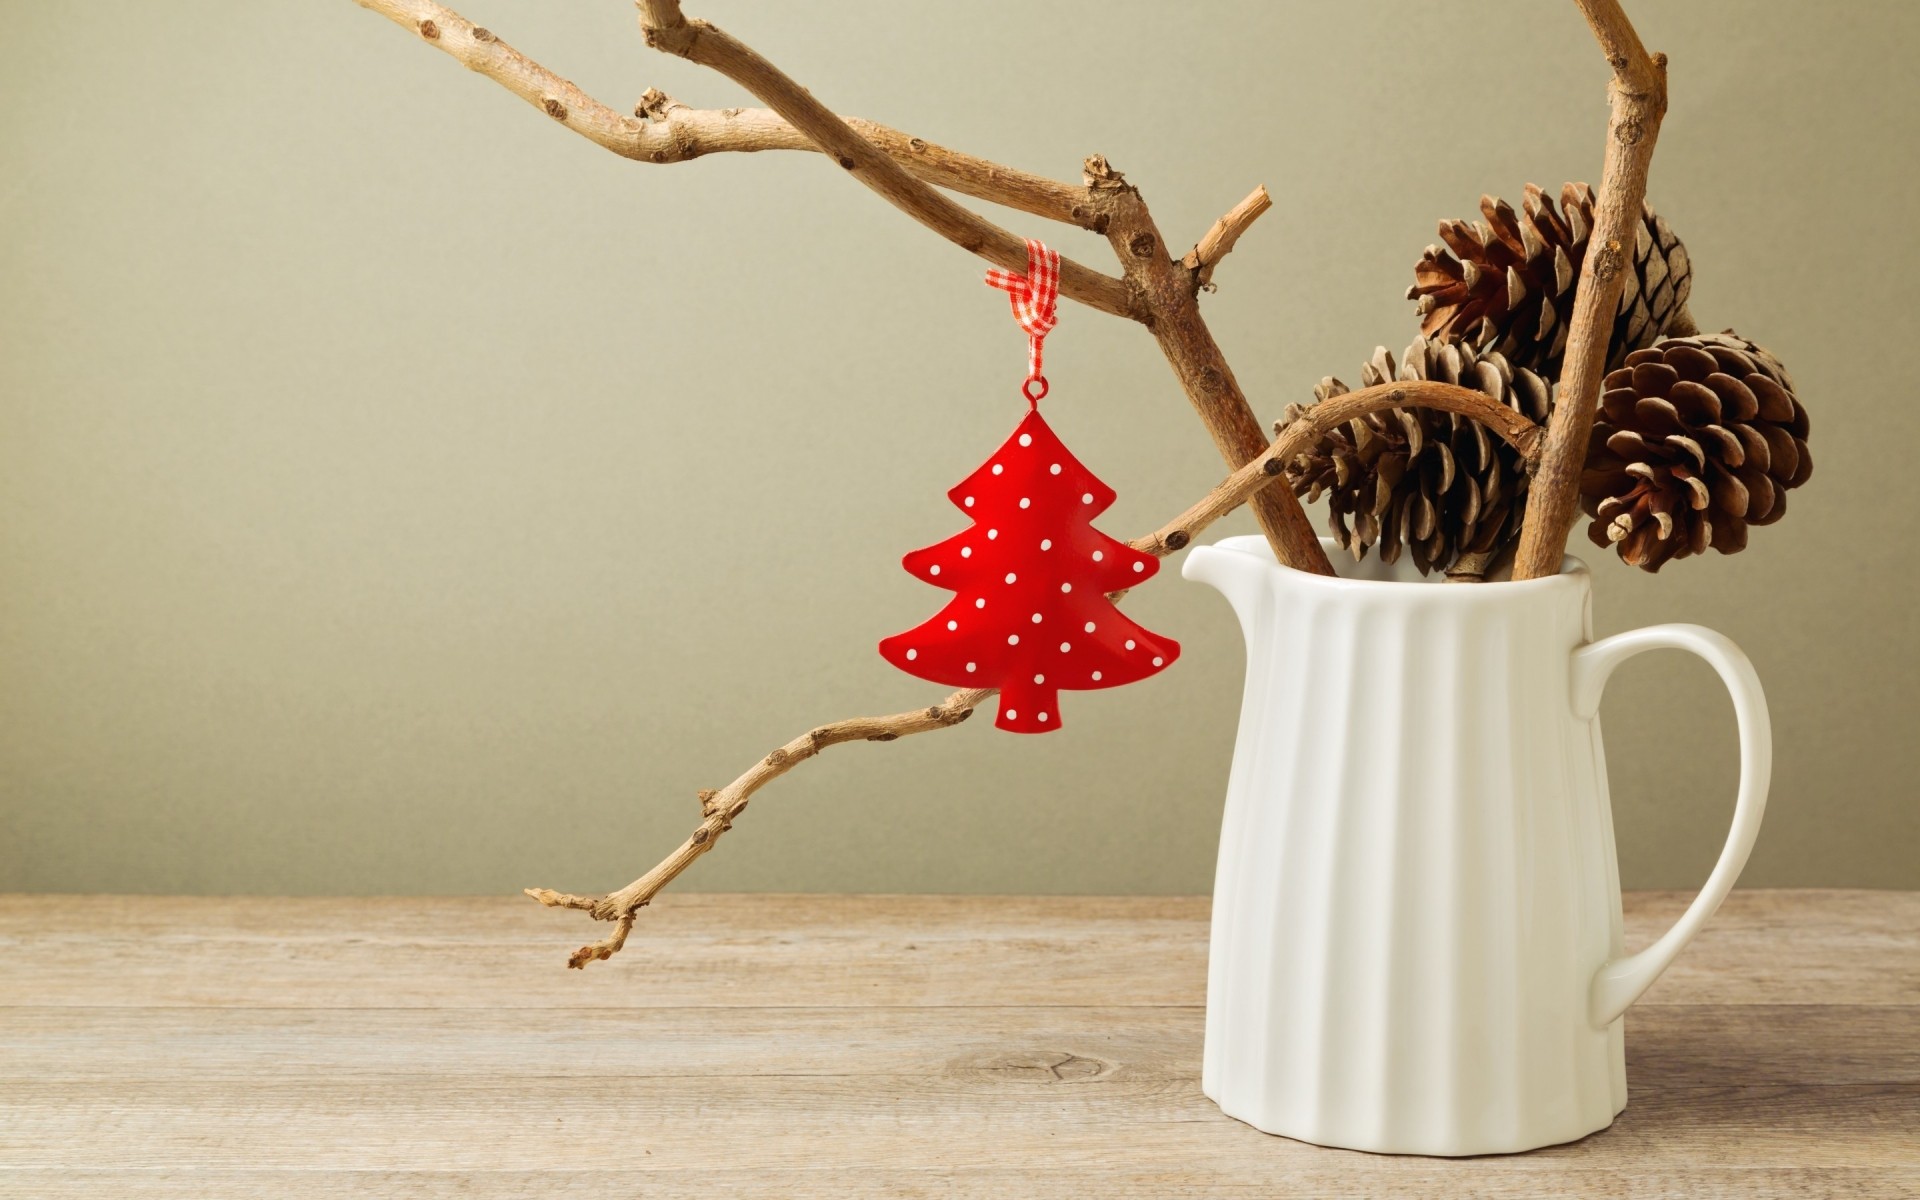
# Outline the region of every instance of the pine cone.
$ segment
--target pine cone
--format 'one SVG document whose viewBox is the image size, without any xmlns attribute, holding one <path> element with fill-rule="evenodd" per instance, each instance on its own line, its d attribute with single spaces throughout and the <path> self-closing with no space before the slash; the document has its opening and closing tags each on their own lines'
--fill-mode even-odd
<svg viewBox="0 0 1920 1200">
<path fill-rule="evenodd" d="M 1782 364 L 1757 345 L 1731 332 L 1669 339 L 1627 355 L 1626 366 L 1607 374 L 1582 482 L 1583 508 L 1594 518 L 1587 533 L 1596 546 L 1617 546 L 1621 559 L 1652 572 L 1671 559 L 1702 553 L 1710 546 L 1726 554 L 1746 548 L 1749 526 L 1770 524 L 1785 514 L 1787 490 L 1800 486 L 1811 475 L 1808 417 Z"/>
<path fill-rule="evenodd" d="M 1528 183 L 1522 214 L 1490 195 L 1480 198 L 1484 222 L 1441 220 L 1438 234 L 1450 250 L 1430 245 L 1415 269 L 1416 280 L 1407 298 L 1417 299 L 1423 336 L 1467 341 L 1480 351 L 1497 350 L 1516 368 L 1525 367 L 1556 381 L 1560 372 L 1579 279 L 1593 222 L 1593 191 L 1585 184 L 1567 183 L 1561 191 L 1562 213 L 1539 187 Z M 1633 255 L 1633 270 L 1624 284 L 1608 351 L 1608 369 L 1665 333 L 1686 302 L 1690 287 L 1690 265 L 1686 249 L 1654 210 L 1644 206 Z M 1690 320 L 1681 332 L 1693 332 Z"/>
<path fill-rule="evenodd" d="M 1336 539 L 1358 560 L 1377 542 L 1382 559 L 1393 563 L 1406 546 L 1422 574 L 1437 569 L 1461 577 L 1483 576 L 1491 561 L 1518 536 L 1528 478 L 1520 454 L 1477 421 L 1437 409 L 1415 408 L 1372 413 L 1341 426 L 1286 468 L 1294 492 L 1315 501 L 1325 492 Z M 1514 369 L 1497 353 L 1478 354 L 1466 345 L 1423 338 L 1409 346 L 1398 368 L 1388 350 L 1380 347 L 1362 370 L 1363 386 L 1414 378 L 1451 383 L 1477 389 L 1538 423 L 1546 422 L 1551 389 L 1535 372 Z M 1346 385 L 1330 376 L 1314 390 L 1317 401 L 1348 392 Z M 1306 410 L 1293 404 L 1276 430 Z"/>
</svg>

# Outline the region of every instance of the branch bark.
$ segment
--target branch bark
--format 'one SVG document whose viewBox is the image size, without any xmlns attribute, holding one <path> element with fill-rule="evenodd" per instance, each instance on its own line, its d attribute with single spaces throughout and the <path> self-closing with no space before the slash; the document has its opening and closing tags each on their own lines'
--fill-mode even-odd
<svg viewBox="0 0 1920 1200">
<path fill-rule="evenodd" d="M 1574 0 L 1589 23 L 1612 71 L 1609 130 L 1601 183 L 1595 202 L 1595 222 L 1577 287 L 1568 344 L 1540 466 L 1532 485 L 1515 559 L 1514 579 L 1529 579 L 1559 572 L 1575 508 L 1606 359 L 1613 317 L 1631 261 L 1635 224 L 1640 221 L 1650 163 L 1666 108 L 1666 57 L 1648 54 L 1617 0 Z"/>
<path fill-rule="evenodd" d="M 819 146 L 833 160 L 877 194 L 947 240 L 1003 268 L 1024 272 L 1028 264 L 1025 240 L 961 206 L 918 179 L 842 121 L 806 90 L 747 45 L 708 22 L 685 18 L 676 0 L 641 0 L 641 26 L 650 46 L 718 71 L 746 89 Z M 1137 298 L 1126 283 L 1062 256 L 1060 267 L 1060 293 L 1106 313 L 1137 319 L 1144 315 Z"/>
<path fill-rule="evenodd" d="M 495 82 L 566 127 L 622 157 L 654 165 L 682 162 L 712 154 L 775 151 L 820 152 L 820 147 L 777 114 L 762 108 L 695 109 L 649 88 L 631 117 L 621 114 L 449 8 L 429 0 L 356 0 L 360 5 L 412 31 L 471 70 Z M 875 122 L 849 117 L 844 122 L 912 174 L 930 184 L 1048 219 L 1093 229 L 1096 215 L 1086 208 L 1083 188 L 956 151 Z"/>
<path fill-rule="evenodd" d="M 910 166 L 917 163 L 991 199 L 1018 199 L 1027 210 L 1056 215 L 1064 204 L 1068 221 L 1107 234 L 1128 268 L 1122 281 L 1062 259 L 1062 291 L 1071 298 L 1140 321 L 1151 329 L 1229 465 L 1240 466 L 1265 446 L 1261 428 L 1197 309 L 1198 275 L 1159 250 L 1143 255 L 1137 247 L 1162 244 L 1144 202 L 1096 157 L 1102 174 L 1077 190 L 909 139 L 904 144 Z M 801 136 L 896 205 L 959 245 L 1011 270 L 1025 268 L 1025 242 L 948 200 L 892 159 L 900 156 L 897 131 L 886 130 L 877 144 L 815 101 L 810 93 L 739 42 L 704 22 L 688 21 L 676 0 L 641 0 L 641 24 L 650 44 L 719 70 L 774 107 L 779 129 L 759 121 L 756 133 L 714 143 L 733 149 L 762 148 L 752 138 Z M 683 161 L 704 151 L 702 139 L 725 129 L 726 111 L 716 120 L 650 89 L 632 118 L 623 117 L 434 0 L 356 0 L 402 24 L 595 142 L 641 161 Z M 1331 571 L 1303 510 L 1291 493 L 1277 490 L 1255 501 L 1256 516 L 1280 560 L 1310 570 Z M 1196 263 L 1209 270 L 1262 210 L 1262 189 L 1217 223 L 1194 252 Z"/>
<path fill-rule="evenodd" d="M 597 897 L 527 887 L 525 894 L 546 906 L 578 909 L 615 926 L 607 937 L 577 949 L 568 960 L 573 969 L 610 957 L 622 948 L 640 909 L 716 844 L 763 786 L 831 746 L 860 740 L 881 742 L 961 724 L 995 691 L 991 688 L 956 691 L 937 704 L 886 716 L 853 718 L 816 727 L 769 753 L 721 790 L 700 792 L 702 819 L 687 839 L 650 870 L 620 890 Z M 1248 499 L 1274 490 L 1288 463 L 1312 448 L 1326 433 L 1367 413 L 1416 406 L 1441 409 L 1477 419 L 1517 449 L 1530 467 L 1537 459 L 1543 431 L 1524 417 L 1476 390 L 1438 382 L 1401 380 L 1347 393 L 1312 406 L 1283 428 L 1275 440 L 1172 521 L 1128 544 L 1160 558 L 1187 547 L 1194 537 Z M 1117 603 L 1124 590 L 1109 594 Z"/>
<path fill-rule="evenodd" d="M 1127 281 L 1142 295 L 1153 318 L 1150 327 L 1164 355 L 1228 465 L 1237 469 L 1262 454 L 1269 441 L 1200 312 L 1194 277 L 1168 254 L 1163 238 L 1139 192 L 1099 155 L 1085 164 L 1089 189 L 1105 195 L 1110 218 L 1105 233 L 1123 265 Z M 1297 569 L 1330 575 L 1334 572 L 1298 499 L 1286 488 L 1257 492 L 1250 507 L 1280 562 Z"/>
<path fill-rule="evenodd" d="M 1100 155 L 1086 161 L 1087 201 L 1124 267 L 1124 283 L 1061 259 L 1061 291 L 1100 308 L 1106 298 L 1088 293 L 1116 284 L 1125 294 L 1124 304 L 1106 309 L 1147 323 L 1229 466 L 1238 467 L 1262 453 L 1267 438 L 1199 312 L 1193 276 L 1172 259 L 1143 199 Z M 733 79 L 810 137 L 866 185 L 943 236 L 1011 270 L 1026 268 L 1025 242 L 964 209 L 913 178 L 862 139 L 804 89 L 747 46 L 708 23 L 685 18 L 677 0 L 640 0 L 642 26 L 650 45 L 713 68 Z M 1329 575 L 1333 570 L 1301 505 L 1289 489 L 1272 489 L 1259 493 L 1253 504 L 1255 516 L 1281 563 Z"/>
<path fill-rule="evenodd" d="M 1193 278 L 1195 288 L 1212 291 L 1212 274 L 1219 261 L 1232 250 L 1240 237 L 1251 224 L 1272 207 L 1271 197 L 1264 185 L 1260 185 L 1242 201 L 1216 221 L 1181 261 Z"/>
</svg>

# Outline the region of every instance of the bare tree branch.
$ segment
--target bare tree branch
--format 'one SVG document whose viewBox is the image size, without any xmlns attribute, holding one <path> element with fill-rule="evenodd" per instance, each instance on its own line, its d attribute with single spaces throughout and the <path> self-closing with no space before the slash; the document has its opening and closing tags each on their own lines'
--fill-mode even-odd
<svg viewBox="0 0 1920 1200">
<path fill-rule="evenodd" d="M 1173 260 L 1140 194 L 1096 155 L 1085 164 L 1088 204 L 1104 218 L 1104 231 L 1125 269 L 1124 284 L 1062 259 L 1061 293 L 1074 296 L 1073 281 L 1084 271 L 1083 290 L 1115 284 L 1126 294 L 1124 313 L 1148 325 L 1227 462 L 1236 468 L 1263 451 L 1267 439 L 1199 311 L 1191 275 Z M 877 193 L 961 246 L 1017 270 L 1026 266 L 1025 243 L 964 209 L 917 180 L 865 142 L 804 89 L 748 47 L 712 25 L 683 17 L 678 0 L 640 0 L 642 26 L 650 45 L 709 66 L 732 78 L 810 137 Z M 1332 568 L 1298 499 L 1286 488 L 1262 492 L 1253 504 L 1255 516 L 1281 563 L 1331 575 Z M 1082 291 L 1080 298 L 1098 307 L 1103 303 Z"/>
<path fill-rule="evenodd" d="M 1124 282 L 1062 260 L 1062 291 L 1131 317 L 1152 329 L 1182 385 L 1230 465 L 1238 466 L 1265 446 L 1261 429 L 1198 311 L 1194 273 L 1169 258 L 1142 200 L 1096 155 L 1101 174 L 1089 172 L 1066 216 L 1075 223 L 1105 233 L 1128 267 Z M 833 156 L 868 185 L 956 242 L 1014 270 L 1025 267 L 1025 243 L 951 202 L 918 180 L 765 60 L 714 27 L 685 19 L 676 0 L 643 0 L 641 21 L 651 43 L 721 70 L 772 105 L 783 127 Z M 601 145 L 646 161 L 683 161 L 701 151 L 700 136 L 713 133 L 714 120 L 651 89 L 631 118 L 622 117 L 450 10 L 428 0 L 356 0 L 404 25 Z M 1028 201 L 1029 211 L 1058 208 L 1066 186 L 1021 175 L 997 165 L 929 147 L 925 158 L 939 170 L 965 178 L 977 193 Z M 1255 515 L 1281 560 L 1308 570 L 1331 571 L 1303 510 L 1293 494 L 1276 489 L 1255 501 Z M 1251 197 L 1204 239 L 1216 261 L 1258 213 Z M 917 156 L 916 139 L 907 139 L 906 154 Z"/>
<path fill-rule="evenodd" d="M 355 0 L 361 5 L 411 30 L 476 73 L 489 78 L 575 132 L 621 156 L 653 165 L 683 162 L 711 154 L 774 151 L 819 152 L 819 146 L 772 111 L 759 108 L 698 109 L 685 106 L 650 88 L 631 117 L 620 114 L 454 11 L 430 0 Z M 1097 215 L 1085 206 L 1085 189 L 959 152 L 869 120 L 843 118 L 849 126 L 922 181 L 1055 221 L 1094 229 Z"/>
<path fill-rule="evenodd" d="M 1196 288 L 1212 290 L 1211 277 L 1216 266 L 1231 250 L 1248 227 L 1273 206 L 1265 185 L 1261 185 L 1216 221 L 1182 260 L 1182 265 L 1192 274 Z"/>
<path fill-rule="evenodd" d="M 1515 558 L 1514 577 L 1521 580 L 1555 574 L 1561 568 L 1567 534 L 1573 520 L 1616 309 L 1629 271 L 1652 157 L 1666 107 L 1666 57 L 1648 54 L 1617 0 L 1575 0 L 1592 28 L 1613 73 L 1609 130 L 1592 232 L 1578 283 L 1567 347 L 1538 474 L 1532 484 Z"/>
<path fill-rule="evenodd" d="M 1085 189 L 950 149 L 870 120 L 842 117 L 849 127 L 924 182 L 1032 214 L 1087 229 L 1097 229 L 1098 215 L 1086 205 Z M 650 88 L 635 111 L 650 118 L 669 135 L 672 149 L 656 150 L 646 160 L 658 163 L 688 160 L 713 153 L 782 150 L 820 151 L 820 147 L 771 110 L 754 108 L 705 110 L 688 107 Z"/>
<path fill-rule="evenodd" d="M 641 0 L 641 25 L 650 46 L 714 69 L 746 89 L 821 147 L 830 158 L 883 198 L 947 240 L 1005 269 L 1024 271 L 1027 265 L 1026 241 L 961 206 L 919 180 L 841 120 L 803 88 L 751 48 L 710 23 L 684 17 L 676 0 Z M 1060 266 L 1060 293 L 1104 312 L 1141 320 L 1146 313 L 1126 283 L 1062 256 Z"/>
<path fill-rule="evenodd" d="M 973 689 L 954 692 L 938 705 L 880 717 L 857 717 L 815 727 L 768 754 L 722 790 L 701 793 L 702 820 L 689 837 L 655 867 L 619 891 L 596 898 L 554 892 L 548 889 L 528 888 L 524 893 L 548 906 L 587 910 L 595 919 L 616 922 L 616 931 L 608 938 L 580 948 L 569 958 L 569 966 L 577 969 L 620 950 L 639 908 L 646 906 L 657 893 L 715 845 L 760 788 L 830 746 L 857 740 L 886 741 L 934 729 L 946 728 L 966 720 L 980 702 L 994 694 L 992 690 Z"/>
<path fill-rule="evenodd" d="M 771 752 L 722 789 L 700 793 L 702 819 L 690 836 L 657 865 L 622 889 L 597 898 L 528 887 L 524 893 L 546 906 L 578 909 L 616 925 L 611 936 L 578 949 L 569 959 L 569 967 L 580 968 L 620 951 L 639 910 L 718 842 L 760 788 L 830 746 L 860 740 L 880 742 L 958 725 L 995 692 L 991 689 L 969 689 L 952 693 L 937 705 L 885 716 L 854 718 L 816 727 Z M 1542 432 L 1538 426 L 1485 394 L 1469 388 L 1431 381 L 1396 381 L 1348 393 L 1312 405 L 1284 427 L 1270 445 L 1166 525 L 1129 543 L 1133 548 L 1160 558 L 1186 547 L 1196 535 L 1252 497 L 1274 489 L 1289 462 L 1312 449 L 1324 435 L 1343 424 L 1372 412 L 1419 406 L 1454 412 L 1478 420 L 1517 449 L 1529 467 L 1536 461 Z M 1124 590 L 1108 594 L 1116 602 L 1126 594 Z"/>
<path fill-rule="evenodd" d="M 1139 192 L 1099 155 L 1086 162 L 1085 173 L 1090 189 L 1105 197 L 1111 217 L 1105 233 L 1124 267 L 1126 277 L 1155 317 L 1150 328 L 1189 400 L 1209 430 L 1223 459 L 1234 469 L 1242 466 L 1266 450 L 1267 436 L 1199 310 L 1193 276 L 1169 255 L 1163 238 Z M 1330 575 L 1334 572 L 1299 501 L 1289 489 L 1277 488 L 1258 492 L 1251 503 L 1252 512 L 1280 562 L 1297 569 Z"/>
</svg>

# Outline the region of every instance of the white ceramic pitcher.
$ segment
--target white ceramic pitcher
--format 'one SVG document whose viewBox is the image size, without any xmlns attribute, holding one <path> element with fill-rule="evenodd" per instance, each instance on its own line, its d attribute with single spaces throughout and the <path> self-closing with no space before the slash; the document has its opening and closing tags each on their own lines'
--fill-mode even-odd
<svg viewBox="0 0 1920 1200">
<path fill-rule="evenodd" d="M 1695 625 L 1661 625 L 1591 642 L 1591 585 L 1584 566 L 1570 558 L 1556 577 L 1520 582 L 1449 585 L 1370 559 L 1335 579 L 1283 568 L 1257 535 L 1191 550 L 1182 574 L 1223 591 L 1238 614 L 1249 651 L 1244 700 L 1226 801 L 1212 917 L 1202 1088 L 1225 1112 L 1262 1130 L 1320 1144 L 1378 1152 L 1455 1155 L 1518 1151 L 1575 1139 L 1608 1126 L 1627 1101 L 1621 1014 L 1671 962 L 1728 894 L 1755 840 L 1767 792 L 1771 749 L 1765 696 L 1747 658 L 1727 638 Z M 1597 709 L 1607 676 L 1628 657 L 1662 646 L 1690 650 L 1713 665 L 1732 694 L 1741 740 L 1741 775 L 1730 836 L 1706 885 L 1677 923 L 1646 950 L 1624 953 L 1618 875 Z"/>
</svg>

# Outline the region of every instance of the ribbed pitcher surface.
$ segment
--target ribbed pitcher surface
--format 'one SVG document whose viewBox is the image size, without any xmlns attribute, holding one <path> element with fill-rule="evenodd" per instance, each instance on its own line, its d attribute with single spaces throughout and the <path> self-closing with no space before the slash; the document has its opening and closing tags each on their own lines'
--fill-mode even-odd
<svg viewBox="0 0 1920 1200">
<path fill-rule="evenodd" d="M 1203 1087 L 1225 1112 L 1270 1133 L 1369 1151 L 1454 1155 L 1516 1150 L 1578 1138 L 1608 1125 L 1627 1101 L 1620 1021 L 1596 1028 L 1588 1018 L 1589 980 L 1620 944 L 1619 888 L 1597 720 L 1578 717 L 1570 700 L 1570 654 L 1590 638 L 1590 583 L 1573 559 L 1558 577 L 1516 583 L 1450 586 L 1370 561 L 1342 579 L 1279 568 L 1263 540 L 1249 536 L 1194 551 L 1185 573 L 1225 590 L 1240 614 L 1249 649 L 1243 710 L 1227 795 L 1213 908 Z"/>
<path fill-rule="evenodd" d="M 1228 787 L 1212 914 L 1203 1087 L 1225 1112 L 1262 1130 L 1327 1145 L 1380 1152 L 1461 1155 L 1523 1150 L 1579 1138 L 1607 1126 L 1627 1103 L 1621 1014 L 1668 966 L 1730 891 L 1757 837 L 1769 780 L 1772 747 L 1765 698 L 1749 661 L 1727 638 L 1696 625 L 1660 625 L 1591 642 L 1591 589 L 1584 566 L 1569 558 L 1555 578 L 1475 585 L 1422 582 L 1410 566 L 1364 562 L 1337 579 L 1279 567 L 1263 539 L 1243 536 L 1191 551 L 1182 572 L 1227 594 L 1249 646 L 1243 708 Z M 1706 884 L 1674 926 L 1644 950 L 1623 956 L 1618 875 L 1597 710 L 1606 679 L 1625 660 L 1661 647 L 1688 650 L 1711 664 L 1729 690 L 1740 732 L 1741 772 L 1729 837 Z"/>
</svg>

